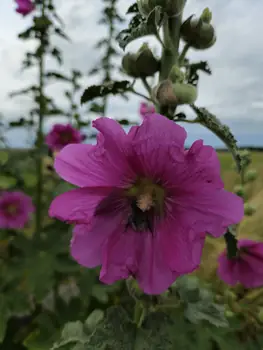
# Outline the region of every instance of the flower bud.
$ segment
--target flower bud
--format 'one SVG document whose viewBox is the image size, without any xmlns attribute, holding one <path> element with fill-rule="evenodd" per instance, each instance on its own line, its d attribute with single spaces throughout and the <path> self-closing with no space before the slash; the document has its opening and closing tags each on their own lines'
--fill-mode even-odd
<svg viewBox="0 0 263 350">
<path fill-rule="evenodd" d="M 244 188 L 242 185 L 236 185 L 234 188 L 234 193 L 243 198 L 244 198 L 245 193 Z"/>
<path fill-rule="evenodd" d="M 177 83 L 173 85 L 173 90 L 174 94 L 177 98 L 178 102 L 178 104 L 190 104 L 195 102 L 197 98 L 197 88 L 194 86 L 190 84 L 187 84 Z"/>
<path fill-rule="evenodd" d="M 192 47 L 199 50 L 209 49 L 216 41 L 216 37 L 214 27 L 210 24 L 211 18 L 211 12 L 208 13 L 206 8 L 200 18 L 194 18 L 191 16 L 182 24 L 181 29 L 181 33 L 182 39 Z"/>
<path fill-rule="evenodd" d="M 186 3 L 186 0 L 137 0 L 138 8 L 142 16 L 147 17 L 152 10 L 157 6 L 160 6 L 162 9 L 167 15 L 172 17 L 178 15 L 182 12 L 184 7 Z"/>
<path fill-rule="evenodd" d="M 255 213 L 256 209 L 256 208 L 248 203 L 245 203 L 244 206 L 244 212 L 246 216 L 251 216 Z"/>
<path fill-rule="evenodd" d="M 159 69 L 159 62 L 154 56 L 147 44 L 143 44 L 142 46 L 136 54 L 127 53 L 123 58 L 122 62 L 122 66 L 125 72 L 130 76 L 136 78 L 140 77 L 143 78 L 150 76 L 153 76 Z"/>
<path fill-rule="evenodd" d="M 245 182 L 251 182 L 255 180 L 256 180 L 258 174 L 256 169 L 252 169 L 248 170 L 245 174 Z"/>
<path fill-rule="evenodd" d="M 185 75 L 184 74 L 180 69 L 178 66 L 174 65 L 171 70 L 169 74 L 169 79 L 174 83 L 182 83 L 184 80 Z"/>
<path fill-rule="evenodd" d="M 173 91 L 173 85 L 171 81 L 167 79 L 159 83 L 153 90 L 153 97 L 160 105 L 165 106 L 174 106 L 174 107 L 178 104 L 178 100 Z"/>
<path fill-rule="evenodd" d="M 173 84 L 171 80 L 168 79 L 163 81 L 153 90 L 154 98 L 160 105 L 167 106 L 171 106 L 171 107 L 184 104 L 190 104 L 194 102 L 197 98 L 197 88 L 190 84 L 177 83 Z"/>
</svg>

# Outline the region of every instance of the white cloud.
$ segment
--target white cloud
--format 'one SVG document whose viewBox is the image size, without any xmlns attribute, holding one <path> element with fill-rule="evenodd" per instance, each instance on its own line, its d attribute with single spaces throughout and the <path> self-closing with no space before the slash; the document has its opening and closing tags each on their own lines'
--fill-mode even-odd
<svg viewBox="0 0 263 350">
<path fill-rule="evenodd" d="M 208 107 L 224 121 L 240 125 L 252 124 L 256 131 L 263 120 L 261 116 L 263 103 L 263 83 L 261 79 L 263 71 L 262 65 L 263 57 L 263 43 L 258 33 L 263 33 L 263 22 L 261 18 L 263 11 L 263 0 L 253 0 L 253 4 L 245 0 L 201 0 L 188 0 L 184 18 L 195 12 L 198 16 L 207 5 L 213 11 L 213 20 L 217 33 L 217 44 L 209 50 L 199 52 L 190 50 L 189 57 L 195 60 L 209 60 L 213 73 L 212 77 L 202 74 L 200 81 L 199 97 L 196 104 Z M 27 113 L 31 106 L 31 101 L 27 98 L 9 100 L 6 95 L 12 90 L 21 88 L 36 80 L 36 72 L 30 71 L 20 74 L 19 71 L 22 59 L 26 50 L 34 46 L 34 42 L 24 43 L 16 38 L 18 32 L 26 28 L 30 23 L 30 17 L 22 18 L 14 11 L 14 7 L 9 0 L 1 0 L 0 5 L 0 13 L 5 14 L 1 19 L 0 26 L 0 74 L 2 82 L 0 92 L 0 110 L 7 118 L 11 118 L 22 113 Z M 67 72 L 72 68 L 80 69 L 85 74 L 98 61 L 100 53 L 92 48 L 98 39 L 106 35 L 105 29 L 97 24 L 102 4 L 102 1 L 70 0 L 65 1 L 57 0 L 58 10 L 66 25 L 66 31 L 72 39 L 71 43 L 56 40 L 57 44 L 63 49 L 65 64 L 62 68 Z M 132 97 L 129 103 L 119 98 L 111 98 L 108 112 L 108 116 L 122 118 L 128 116 L 136 120 L 140 98 Z M 58 103 L 64 104 L 62 84 L 55 84 L 50 87 L 49 91 L 52 96 L 56 96 Z M 137 49 L 142 42 L 149 41 L 154 48 L 158 46 L 157 40 L 147 37 L 130 44 L 127 48 L 127 52 Z M 123 15 L 131 2 L 120 0 L 119 8 Z M 93 83 L 95 79 L 87 76 L 84 80 L 85 84 Z M 54 68 L 55 64 L 48 60 L 48 66 Z"/>
</svg>

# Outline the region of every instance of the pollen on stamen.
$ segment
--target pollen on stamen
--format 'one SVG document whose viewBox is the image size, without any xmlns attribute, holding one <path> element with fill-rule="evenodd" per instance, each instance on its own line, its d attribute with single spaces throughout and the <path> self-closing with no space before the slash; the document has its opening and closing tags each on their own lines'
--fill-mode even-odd
<svg viewBox="0 0 263 350">
<path fill-rule="evenodd" d="M 146 193 L 139 196 L 136 203 L 139 209 L 144 212 L 149 210 L 154 206 L 154 202 L 151 194 L 150 193 Z"/>
</svg>

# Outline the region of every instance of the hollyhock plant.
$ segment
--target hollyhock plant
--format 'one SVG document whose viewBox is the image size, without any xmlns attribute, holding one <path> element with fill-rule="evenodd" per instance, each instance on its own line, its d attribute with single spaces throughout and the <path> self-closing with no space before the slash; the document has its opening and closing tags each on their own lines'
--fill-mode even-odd
<svg viewBox="0 0 263 350">
<path fill-rule="evenodd" d="M 72 126 L 71 124 L 55 124 L 52 129 L 48 134 L 46 137 L 45 141 L 51 150 L 56 152 L 61 150 L 64 147 L 69 144 L 75 144 L 80 143 L 83 141 L 84 137 L 80 131 Z"/>
<path fill-rule="evenodd" d="M 185 129 L 160 114 L 146 114 L 141 125 L 132 127 L 127 134 L 116 121 L 103 117 L 94 121 L 93 125 L 99 132 L 96 145 L 79 144 L 66 146 L 56 157 L 54 165 L 56 172 L 65 180 L 80 187 L 62 194 L 53 200 L 49 212 L 50 216 L 75 224 L 71 246 L 71 254 L 79 264 L 91 268 L 101 265 L 100 280 L 108 284 L 132 276 L 136 279 L 146 294 L 159 294 L 165 291 L 179 275 L 189 273 L 199 267 L 206 231 L 217 237 L 223 235 L 229 225 L 239 222 L 243 218 L 244 210 L 241 198 L 224 190 L 224 185 L 220 177 L 220 165 L 215 150 L 209 146 L 204 146 L 201 140 L 196 141 L 187 152 L 183 147 L 187 135 Z"/>
<path fill-rule="evenodd" d="M 34 206 L 33 206 L 31 197 L 30 197 L 22 192 L 18 191 L 8 192 L 10 191 L 5 191 L 0 193 L 0 229 L 20 229 L 24 227 L 29 220 L 31 214 L 34 210 Z"/>
<path fill-rule="evenodd" d="M 232 286 L 236 285 L 238 283 L 242 284 L 246 288 L 255 288 L 263 286 L 263 242 L 258 242 L 251 240 L 246 239 L 242 239 L 238 241 L 238 253 L 236 257 L 229 259 L 225 251 L 219 256 L 218 261 L 218 274 L 221 279 L 226 283 Z"/>
<path fill-rule="evenodd" d="M 35 8 L 35 6 L 31 0 L 15 0 L 17 5 L 16 11 L 24 16 L 25 16 L 31 13 Z"/>
<path fill-rule="evenodd" d="M 144 102 L 143 101 L 140 105 L 140 107 L 139 111 L 140 115 L 142 118 L 147 114 L 155 113 L 156 111 L 155 112 L 155 107 L 152 105 L 148 104 Z"/>
</svg>

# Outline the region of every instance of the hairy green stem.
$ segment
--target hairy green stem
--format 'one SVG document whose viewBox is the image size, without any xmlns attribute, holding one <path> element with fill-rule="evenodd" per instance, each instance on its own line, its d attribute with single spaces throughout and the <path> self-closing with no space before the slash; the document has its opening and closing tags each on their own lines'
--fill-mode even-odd
<svg viewBox="0 0 263 350">
<path fill-rule="evenodd" d="M 163 29 L 164 37 L 164 42 L 165 48 L 162 49 L 161 66 L 159 81 L 167 79 L 171 69 L 173 65 L 178 62 L 180 35 L 180 31 L 182 19 L 182 15 L 173 18 L 169 18 L 165 21 Z"/>
<path fill-rule="evenodd" d="M 160 82 L 168 78 L 170 72 L 173 65 L 178 63 L 179 54 L 180 32 L 181 25 L 182 21 L 182 13 L 179 17 L 167 18 L 164 24 L 163 29 L 164 39 L 163 37 L 164 45 L 162 51 L 161 62 L 161 66 L 159 78 L 159 82 Z M 168 116 L 169 112 L 169 108 L 166 106 L 160 106 L 159 111 L 162 114 Z"/>
<path fill-rule="evenodd" d="M 178 61 L 178 65 L 181 66 L 183 63 L 186 55 L 190 47 L 191 46 L 187 43 L 186 43 L 183 49 Z"/>
<path fill-rule="evenodd" d="M 37 177 L 36 200 L 36 234 L 40 236 L 42 224 L 42 205 L 43 183 L 43 174 L 42 157 L 41 153 L 43 145 L 43 127 L 45 108 L 44 85 L 44 58 L 45 52 L 44 41 L 46 33 L 43 31 L 40 38 L 40 45 L 41 47 L 39 61 L 39 114 L 37 136 L 37 148 L 36 169 Z M 42 0 L 42 17 L 46 16 L 45 15 L 45 0 Z"/>
</svg>

